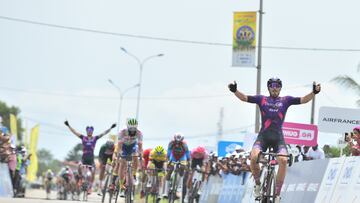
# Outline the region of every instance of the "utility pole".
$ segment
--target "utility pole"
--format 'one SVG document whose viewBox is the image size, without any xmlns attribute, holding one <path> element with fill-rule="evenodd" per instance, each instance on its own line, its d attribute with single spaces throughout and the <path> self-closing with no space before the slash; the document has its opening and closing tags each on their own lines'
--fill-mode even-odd
<svg viewBox="0 0 360 203">
<path fill-rule="evenodd" d="M 223 123 L 224 111 L 224 107 L 221 107 L 220 111 L 220 115 L 219 120 L 217 124 L 218 128 L 218 130 L 216 138 L 216 151 L 218 151 L 218 143 L 221 139 L 223 134 Z"/>
<path fill-rule="evenodd" d="M 258 44 L 257 69 L 257 84 L 256 93 L 258 96 L 261 92 L 261 63 L 262 45 L 262 24 L 263 6 L 263 0 L 260 0 L 259 20 L 259 27 Z M 258 106 L 256 104 L 255 128 L 255 133 L 257 133 L 259 132 L 260 124 L 260 110 Z"/>
</svg>

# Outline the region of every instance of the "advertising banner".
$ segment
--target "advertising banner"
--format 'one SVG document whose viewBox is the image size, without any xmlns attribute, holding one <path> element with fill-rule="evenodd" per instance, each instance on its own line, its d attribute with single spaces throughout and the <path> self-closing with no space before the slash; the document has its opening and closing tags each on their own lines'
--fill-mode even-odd
<svg viewBox="0 0 360 203">
<path fill-rule="evenodd" d="M 0 182 L 0 197 L 11 197 L 13 196 L 12 183 L 10 178 L 9 167 L 8 169 L 8 164 L 2 163 L 0 163 L 0 177 L 1 175 Z"/>
<path fill-rule="evenodd" d="M 236 145 L 243 146 L 244 144 L 243 142 L 227 141 L 219 141 L 218 144 L 218 156 L 221 157 L 225 157 L 227 153 L 231 153 L 235 151 L 235 149 Z"/>
<path fill-rule="evenodd" d="M 294 163 L 293 166 L 288 168 L 284 184 L 282 188 L 281 197 L 282 195 L 282 202 L 300 203 L 307 202 L 315 202 L 316 197 L 325 171 L 329 162 L 329 159 L 321 159 L 323 160 L 306 161 Z"/>
<path fill-rule="evenodd" d="M 341 108 L 335 107 L 320 107 L 319 113 L 319 117 L 318 123 L 319 131 L 323 132 L 334 133 L 338 133 L 351 132 L 354 127 L 360 125 L 360 109 Z"/>
<path fill-rule="evenodd" d="M 235 12 L 234 15 L 233 39 L 233 52 L 232 65 L 242 67 L 255 67 L 255 62 L 256 40 L 256 20 L 257 12 Z"/>
<path fill-rule="evenodd" d="M 357 179 L 356 176 L 356 169 L 358 169 L 360 157 L 346 157 L 344 164 L 341 171 L 338 176 L 339 176 L 337 183 L 331 198 L 331 202 L 353 202 L 352 200 L 354 199 L 354 195 L 359 192 L 359 190 L 355 191 L 351 190 L 355 187 Z M 360 199 L 357 200 L 360 201 Z"/>
<path fill-rule="evenodd" d="M 316 198 L 316 202 L 325 203 L 332 202 L 331 199 L 337 184 L 339 176 L 345 161 L 345 157 L 341 157 L 339 158 L 334 158 L 330 159 L 328 166 L 324 174 L 317 197 Z M 317 165 L 316 168 L 313 168 L 313 171 L 317 171 Z M 317 163 L 318 160 L 313 161 Z"/>
<path fill-rule="evenodd" d="M 222 175 L 223 179 L 223 186 L 219 195 L 218 202 L 235 203 L 241 202 L 245 191 L 245 182 L 246 184 L 251 173 L 245 172 L 244 171 L 245 175 L 236 175 L 230 174 Z"/>
<path fill-rule="evenodd" d="M 211 176 L 209 177 L 209 181 L 205 183 L 202 187 L 202 191 L 199 202 L 202 203 L 218 203 L 218 199 L 221 189 L 223 186 L 223 180 L 220 176 L 216 175 L 218 176 Z"/>
<path fill-rule="evenodd" d="M 282 128 L 286 144 L 296 144 L 309 146 L 313 146 L 317 145 L 318 131 L 318 129 L 316 125 L 304 124 L 296 123 L 284 122 Z"/>
</svg>

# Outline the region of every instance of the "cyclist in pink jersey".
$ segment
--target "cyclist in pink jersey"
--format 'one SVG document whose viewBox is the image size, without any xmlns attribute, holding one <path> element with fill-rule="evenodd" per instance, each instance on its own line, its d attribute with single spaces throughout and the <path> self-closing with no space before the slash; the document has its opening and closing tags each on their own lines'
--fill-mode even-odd
<svg viewBox="0 0 360 203">
<path fill-rule="evenodd" d="M 293 97 L 289 96 L 281 97 L 279 96 L 282 86 L 282 81 L 278 78 L 271 78 L 267 81 L 267 85 L 270 96 L 257 95 L 253 96 L 249 96 L 237 90 L 237 83 L 235 82 L 228 85 L 229 90 L 234 93 L 236 97 L 245 102 L 254 103 L 258 105 L 261 111 L 262 125 L 260 131 L 251 151 L 251 171 L 255 180 L 254 197 L 260 197 L 260 169 L 259 164 L 255 163 L 260 151 L 265 151 L 269 148 L 273 148 L 276 153 L 287 155 L 287 151 L 282 130 L 282 125 L 284 121 L 286 112 L 289 106 L 294 105 L 307 103 L 314 98 L 314 96 L 320 92 L 321 88 L 320 84 L 313 83 L 313 88 L 312 92 L 302 97 Z M 276 202 L 280 202 L 280 193 L 282 185 L 286 175 L 287 159 L 286 157 L 278 157 L 279 168 L 276 180 Z"/>
</svg>

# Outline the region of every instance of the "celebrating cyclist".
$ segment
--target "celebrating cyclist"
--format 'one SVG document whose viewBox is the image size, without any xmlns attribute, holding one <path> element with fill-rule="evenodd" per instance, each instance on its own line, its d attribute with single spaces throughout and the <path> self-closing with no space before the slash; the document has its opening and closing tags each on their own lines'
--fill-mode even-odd
<svg viewBox="0 0 360 203">
<path fill-rule="evenodd" d="M 95 146 L 97 141 L 102 137 L 107 134 L 111 131 L 111 129 L 116 127 L 116 124 L 112 124 L 110 128 L 106 130 L 102 133 L 96 136 L 93 136 L 94 128 L 93 126 L 87 126 L 86 129 L 87 136 L 85 136 L 78 132 L 73 128 L 70 125 L 68 121 L 63 122 L 70 130 L 70 131 L 82 140 L 83 150 L 82 161 L 81 161 L 83 165 L 88 165 L 93 166 L 92 173 L 91 184 L 88 192 L 91 193 L 91 190 L 94 179 L 95 173 L 94 152 Z M 80 176 L 82 174 L 82 170 L 80 164 L 79 166 L 79 172 Z"/>
<path fill-rule="evenodd" d="M 282 88 L 282 81 L 278 78 L 271 78 L 267 81 L 267 85 L 270 96 L 257 95 L 251 96 L 246 95 L 237 89 L 237 83 L 235 82 L 228 85 L 229 90 L 234 93 L 236 97 L 245 102 L 254 103 L 259 106 L 261 113 L 262 125 L 260 131 L 251 151 L 251 171 L 255 180 L 254 196 L 259 197 L 260 195 L 260 171 L 259 164 L 255 163 L 260 151 L 265 151 L 269 148 L 273 148 L 274 152 L 280 154 L 287 155 L 287 151 L 282 130 L 282 125 L 284 121 L 287 110 L 289 106 L 307 103 L 314 98 L 314 96 L 320 92 L 321 88 L 320 84 L 313 83 L 313 88 L 312 92 L 303 97 L 296 97 L 288 96 L 280 97 L 279 95 Z M 286 170 L 287 158 L 279 156 L 277 160 L 279 164 L 279 168 L 276 180 L 276 202 L 280 202 L 280 191 L 285 178 Z"/>
<path fill-rule="evenodd" d="M 142 132 L 138 130 L 138 123 L 136 119 L 132 118 L 131 118 L 127 120 L 127 128 L 124 129 L 120 132 L 118 140 L 118 151 L 120 159 L 120 168 L 119 172 L 120 182 L 120 189 L 121 187 L 120 196 L 124 198 L 124 184 L 125 180 L 124 180 L 126 168 L 126 160 L 120 157 L 131 155 L 138 155 L 139 152 L 141 157 L 141 155 L 143 151 L 142 147 L 143 137 Z M 136 179 L 136 173 L 138 166 L 138 159 L 134 157 L 133 160 L 133 175 L 135 181 Z"/>
<path fill-rule="evenodd" d="M 103 181 L 105 177 L 105 168 L 108 160 L 112 161 L 114 151 L 115 147 L 114 145 L 114 141 L 110 139 L 106 143 L 102 145 L 99 152 L 99 156 L 100 168 L 99 180 L 100 190 L 98 190 L 98 195 L 100 196 L 102 195 L 103 185 Z"/>
<path fill-rule="evenodd" d="M 187 143 L 184 141 L 184 137 L 182 133 L 175 133 L 173 140 L 169 143 L 167 153 L 168 160 L 169 162 L 168 167 L 168 171 L 166 176 L 165 189 L 163 189 L 167 192 L 169 187 L 171 175 L 174 169 L 173 161 L 174 162 L 179 162 L 181 163 L 180 172 L 180 179 L 179 183 L 181 183 L 180 187 L 177 188 L 180 190 L 183 182 L 184 171 L 187 166 L 187 165 L 190 160 L 190 154 Z M 166 193 L 162 196 L 167 199 L 167 193 Z"/>
</svg>

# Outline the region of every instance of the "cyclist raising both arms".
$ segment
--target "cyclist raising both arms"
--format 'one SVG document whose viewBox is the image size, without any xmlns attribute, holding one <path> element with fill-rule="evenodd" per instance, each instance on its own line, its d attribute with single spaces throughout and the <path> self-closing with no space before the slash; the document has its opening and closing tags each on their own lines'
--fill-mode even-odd
<svg viewBox="0 0 360 203">
<path fill-rule="evenodd" d="M 100 138 L 107 134 L 111 131 L 111 129 L 116 127 L 116 124 L 112 124 L 112 126 L 99 135 L 95 136 L 93 136 L 94 127 L 90 126 L 87 126 L 86 129 L 87 136 L 85 136 L 78 132 L 73 128 L 70 125 L 68 121 L 63 122 L 70 130 L 70 131 L 82 140 L 83 150 L 82 160 L 82 164 L 87 165 L 93 166 L 92 173 L 91 184 L 89 188 L 89 193 L 91 193 L 91 188 L 94 180 L 95 172 L 94 151 L 96 143 Z M 79 172 L 80 176 L 82 174 L 81 170 L 81 166 L 79 164 Z"/>
<path fill-rule="evenodd" d="M 120 168 L 119 172 L 120 182 L 120 189 L 121 187 L 120 196 L 124 198 L 124 187 L 126 166 L 126 162 L 125 158 L 122 158 L 123 156 L 134 155 L 139 155 L 140 157 L 143 152 L 142 144 L 143 140 L 143 136 L 141 131 L 138 130 L 138 123 L 136 119 L 132 118 L 131 118 L 127 120 L 127 128 L 123 129 L 119 134 L 118 141 L 118 157 L 122 159 L 120 159 Z M 136 180 L 136 172 L 138 168 L 138 158 L 134 156 L 133 161 L 133 171 L 132 169 L 134 179 Z M 139 154 L 136 153 L 141 153 Z"/>
<path fill-rule="evenodd" d="M 313 83 L 313 88 L 312 92 L 303 97 L 295 97 L 289 96 L 281 97 L 279 96 L 282 86 L 282 81 L 278 78 L 271 78 L 267 81 L 267 85 L 270 96 L 257 95 L 253 96 L 248 96 L 237 90 L 237 83 L 235 82 L 228 85 L 229 90 L 235 94 L 241 101 L 252 103 L 256 103 L 260 107 L 262 124 L 260 131 L 251 151 L 251 165 L 250 167 L 256 184 L 254 189 L 255 197 L 260 197 L 260 169 L 259 164 L 256 163 L 257 158 L 260 151 L 265 151 L 269 148 L 273 148 L 274 152 L 280 154 L 287 155 L 287 151 L 282 130 L 282 125 L 284 121 L 286 112 L 289 106 L 294 105 L 307 103 L 314 98 L 314 96 L 320 92 L 321 88 L 320 84 Z M 277 159 L 279 166 L 276 182 L 276 202 L 280 202 L 280 191 L 286 175 L 287 159 L 286 157 L 277 157 Z"/>
</svg>

